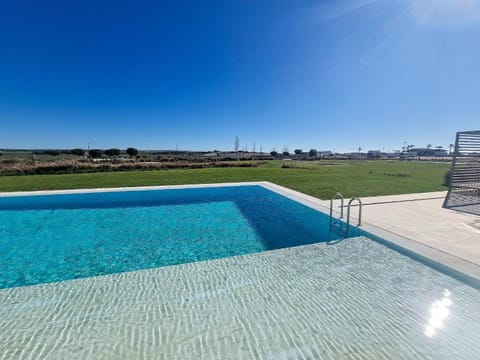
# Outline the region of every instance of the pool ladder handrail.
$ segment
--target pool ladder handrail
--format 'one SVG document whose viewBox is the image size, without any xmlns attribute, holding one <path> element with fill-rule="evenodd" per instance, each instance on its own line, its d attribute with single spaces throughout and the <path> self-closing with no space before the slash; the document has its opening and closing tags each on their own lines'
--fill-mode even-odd
<svg viewBox="0 0 480 360">
<path fill-rule="evenodd" d="M 330 230 L 332 230 L 333 222 L 333 201 L 337 199 L 339 199 L 341 200 L 340 211 L 340 219 L 342 219 L 343 218 L 344 198 L 343 194 L 340 191 L 333 195 L 333 196 L 330 200 L 330 220 L 329 224 Z"/>
<path fill-rule="evenodd" d="M 354 201 L 358 201 L 359 211 L 357 227 L 361 227 L 362 215 L 362 200 L 358 197 L 354 197 L 349 200 L 347 207 L 347 214 L 346 231 L 345 231 L 347 238 L 349 233 L 350 223 L 351 206 Z M 344 198 L 343 193 L 337 192 L 330 200 L 330 206 L 329 227 L 331 231 L 333 228 L 333 201 L 337 199 L 341 200 L 340 220 L 343 218 Z"/>
<path fill-rule="evenodd" d="M 349 233 L 350 223 L 350 214 L 351 206 L 353 201 L 357 201 L 358 202 L 359 210 L 357 227 L 359 227 L 361 226 L 362 214 L 362 203 L 361 199 L 357 197 L 352 197 L 348 203 L 347 208 L 347 216 L 346 233 L 347 237 Z"/>
</svg>

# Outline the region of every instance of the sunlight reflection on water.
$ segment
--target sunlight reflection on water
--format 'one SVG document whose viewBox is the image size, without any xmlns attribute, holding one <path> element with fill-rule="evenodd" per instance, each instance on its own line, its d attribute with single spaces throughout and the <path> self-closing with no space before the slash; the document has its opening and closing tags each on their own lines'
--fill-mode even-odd
<svg viewBox="0 0 480 360">
<path fill-rule="evenodd" d="M 427 323 L 425 327 L 424 334 L 428 337 L 433 337 L 438 329 L 443 328 L 445 320 L 446 320 L 450 313 L 449 309 L 453 302 L 452 302 L 450 298 L 451 292 L 446 288 L 443 293 L 443 297 L 439 300 L 433 302 L 430 308 L 430 316 Z"/>
</svg>

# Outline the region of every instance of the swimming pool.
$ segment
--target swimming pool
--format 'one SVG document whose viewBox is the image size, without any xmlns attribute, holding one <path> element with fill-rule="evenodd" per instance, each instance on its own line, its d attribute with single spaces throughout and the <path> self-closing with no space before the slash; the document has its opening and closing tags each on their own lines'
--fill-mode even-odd
<svg viewBox="0 0 480 360">
<path fill-rule="evenodd" d="M 480 348 L 480 290 L 409 256 L 383 245 L 384 241 L 374 236 L 376 242 L 363 236 L 344 239 L 328 230 L 328 216 L 281 195 L 286 189 L 250 185 L 246 186 L 159 190 L 117 191 L 5 197 L 0 199 L 2 217 L 1 238 L 1 275 L 5 280 L 0 299 L 0 358 L 109 358 L 224 359 L 335 359 L 340 358 L 477 359 Z M 366 235 L 365 231 L 357 229 L 352 235 Z"/>
<path fill-rule="evenodd" d="M 234 186 L 185 189 L 107 192 L 13 197 L 0 198 L 0 288 L 21 286 L 136 270 L 219 258 L 318 242 L 335 240 L 341 238 L 337 233 L 329 231 L 328 219 L 326 215 L 259 186 Z"/>
</svg>

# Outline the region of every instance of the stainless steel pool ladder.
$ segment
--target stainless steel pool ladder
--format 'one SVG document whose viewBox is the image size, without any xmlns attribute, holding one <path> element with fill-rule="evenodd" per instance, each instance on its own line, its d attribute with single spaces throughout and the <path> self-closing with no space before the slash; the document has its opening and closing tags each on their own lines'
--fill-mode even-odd
<svg viewBox="0 0 480 360">
<path fill-rule="evenodd" d="M 362 214 L 362 203 L 360 198 L 356 197 L 355 197 L 351 199 L 350 198 L 347 209 L 347 218 L 346 233 L 347 237 L 349 235 L 350 221 L 350 215 L 351 205 L 354 200 L 358 201 L 359 210 L 357 227 L 359 227 L 361 226 Z"/>
<path fill-rule="evenodd" d="M 357 197 L 353 197 L 348 203 L 347 208 L 347 219 L 345 232 L 345 236 L 349 236 L 350 222 L 350 214 L 351 206 L 354 201 L 358 201 L 359 211 L 357 227 L 361 227 L 362 213 L 362 203 L 361 199 Z M 340 219 L 344 218 L 343 217 L 344 199 L 343 193 L 338 192 L 330 199 L 330 217 L 329 222 L 330 230 L 333 230 L 333 202 L 336 198 L 341 200 L 340 211 Z"/>
<path fill-rule="evenodd" d="M 340 212 L 340 219 L 344 218 L 343 217 L 344 199 L 343 193 L 337 192 L 330 200 L 330 217 L 329 226 L 331 231 L 333 227 L 333 201 L 337 199 L 341 199 Z"/>
</svg>

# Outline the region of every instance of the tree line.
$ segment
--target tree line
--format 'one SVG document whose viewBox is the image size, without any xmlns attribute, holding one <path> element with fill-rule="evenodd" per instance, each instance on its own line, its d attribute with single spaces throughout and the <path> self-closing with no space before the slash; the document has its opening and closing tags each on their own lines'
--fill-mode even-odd
<svg viewBox="0 0 480 360">
<path fill-rule="evenodd" d="M 79 156 L 84 156 L 87 154 L 89 158 L 100 158 L 104 155 L 111 157 L 115 157 L 121 155 L 121 150 L 117 148 L 112 148 L 104 150 L 100 149 L 91 149 L 87 151 L 80 148 L 76 148 L 69 151 L 71 154 Z M 124 151 L 132 158 L 136 157 L 138 154 L 138 149 L 130 147 Z"/>
<path fill-rule="evenodd" d="M 313 157 L 319 156 L 318 155 L 318 151 L 315 149 L 310 149 L 308 152 L 308 156 Z M 303 150 L 301 149 L 295 149 L 294 152 L 295 155 L 299 155 L 304 154 Z M 271 156 L 275 157 L 279 155 L 279 154 L 276 150 L 272 150 L 270 153 Z M 285 149 L 282 153 L 285 156 L 290 156 L 290 152 L 289 151 Z"/>
</svg>

